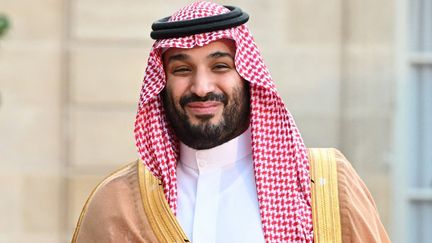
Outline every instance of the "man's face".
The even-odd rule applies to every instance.
[[[242,133],[248,127],[249,107],[249,87],[236,71],[234,62],[235,48],[233,41],[229,40],[219,40],[204,46],[190,49],[170,48],[163,54],[163,63],[167,81],[165,90],[161,93],[168,120],[181,141],[191,147],[198,149],[207,149],[221,144]]]

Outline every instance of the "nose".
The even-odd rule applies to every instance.
[[[215,88],[214,82],[211,74],[205,70],[197,70],[195,74],[192,78],[192,84],[190,88],[191,92],[201,97],[205,96],[209,93],[213,92]]]

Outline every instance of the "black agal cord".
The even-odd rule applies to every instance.
[[[157,21],[152,24],[152,31],[150,35],[152,39],[156,40],[161,39],[175,38],[182,37],[190,35],[219,30],[226,29],[240,25],[245,23],[249,20],[249,15],[241,10],[240,8],[232,6],[223,6],[230,10],[230,12],[218,15],[217,15],[189,20],[167,22],[171,16],[166,17]]]

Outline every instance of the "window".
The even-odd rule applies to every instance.
[[[395,137],[396,142],[395,147],[394,200],[394,215],[392,236],[395,242],[432,242],[432,0],[399,0],[397,13],[398,23],[397,29],[398,37],[398,63],[397,67],[398,87],[396,116]]]

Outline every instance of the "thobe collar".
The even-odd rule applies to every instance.
[[[184,165],[193,169],[199,170],[199,171],[207,169],[222,168],[229,166],[249,155],[252,153],[251,140],[251,132],[249,127],[245,132],[227,142],[215,147],[208,149],[200,150],[194,149],[188,146],[183,143],[180,143],[180,162]]]

